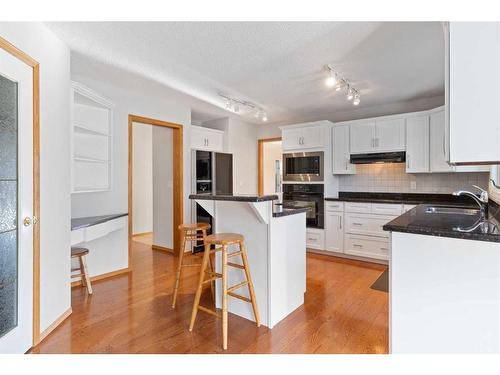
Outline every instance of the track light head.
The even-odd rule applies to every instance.
[[[327,87],[333,87],[336,85],[337,81],[337,79],[335,71],[329,66],[327,66],[328,73],[328,77],[325,79],[325,83]]]
[[[268,120],[267,115],[265,114],[263,114],[262,119],[263,122],[267,122]]]
[[[356,106],[360,104],[360,96],[361,95],[357,94],[354,96],[353,105],[355,105]]]
[[[347,100],[352,100],[354,97],[354,93],[352,89],[352,88],[349,87],[347,93]]]

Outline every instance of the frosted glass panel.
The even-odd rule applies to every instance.
[[[17,83],[10,80],[0,75],[0,337],[4,335],[17,326],[17,265],[18,261],[17,230],[17,113]]]

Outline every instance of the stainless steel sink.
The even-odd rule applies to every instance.
[[[442,214],[465,215],[472,216],[480,214],[478,209],[464,208],[456,207],[440,206],[431,206],[426,208],[425,212],[429,214]]]

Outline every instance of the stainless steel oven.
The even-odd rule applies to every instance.
[[[304,152],[283,154],[283,181],[296,181],[300,182],[319,181],[323,181],[324,177],[324,152]]]
[[[306,215],[306,226],[308,227],[324,229],[324,188],[323,184],[283,184],[283,208],[308,208]]]

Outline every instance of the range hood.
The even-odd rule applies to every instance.
[[[404,163],[406,160],[406,154],[403,150],[402,152],[390,152],[378,153],[356,154],[350,154],[350,164],[364,164],[387,163]]]

